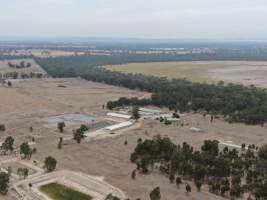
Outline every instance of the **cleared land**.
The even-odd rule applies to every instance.
[[[52,183],[40,187],[40,190],[46,194],[51,198],[54,200],[91,200],[92,198],[90,196],[80,192],[74,190],[63,185],[56,183]]]
[[[14,60],[8,60],[0,61],[0,73],[15,72],[23,73],[27,73],[27,74],[32,72],[33,73],[39,73],[46,74],[46,72],[32,59],[18,59]],[[8,62],[12,63],[13,64],[18,64],[22,61],[26,62],[25,63],[25,64],[30,63],[31,65],[30,67],[18,69],[19,68],[13,68],[8,66]]]
[[[186,114],[183,118],[185,126],[181,126],[173,125],[167,126],[157,121],[148,120],[144,121],[140,120],[135,126],[122,130],[114,135],[114,137],[108,137],[97,140],[83,141],[79,144],[72,140],[63,142],[62,150],[57,149],[57,145],[60,137],[72,137],[72,127],[66,129],[62,134],[54,127],[48,127],[45,118],[55,116],[77,113],[93,116],[102,121],[108,111],[101,106],[109,100],[115,100],[122,96],[126,96],[131,97],[135,96],[144,97],[150,96],[150,94],[118,87],[76,79],[29,79],[31,80],[15,81],[11,88],[0,87],[0,123],[6,124],[7,131],[1,134],[0,139],[1,141],[9,135],[14,136],[17,148],[23,141],[30,141],[31,137],[35,137],[37,153],[33,155],[32,160],[36,160],[39,167],[43,167],[43,162],[46,157],[51,155],[57,159],[58,163],[57,169],[71,170],[75,172],[81,172],[88,174],[104,177],[106,181],[112,185],[121,189],[132,199],[140,198],[148,200],[150,191],[156,187],[160,186],[163,199],[170,200],[178,199],[183,200],[193,199],[202,200],[224,199],[207,192],[207,188],[203,188],[203,192],[198,192],[193,187],[193,192],[189,195],[185,193],[185,184],[181,185],[180,190],[176,186],[170,184],[168,178],[163,176],[157,171],[149,175],[137,174],[136,180],[131,180],[131,173],[137,167],[130,162],[130,155],[133,151],[137,143],[138,138],[149,139],[159,134],[170,137],[175,143],[180,144],[185,141],[197,148],[207,139],[216,139],[223,142],[235,145],[240,145],[243,143],[260,145],[267,143],[266,128],[258,126],[249,126],[242,124],[229,124],[220,119],[211,124],[209,120],[209,115],[205,118],[198,114]],[[200,133],[195,133],[190,130],[193,126],[204,130]],[[33,127],[33,131],[28,130],[31,125]],[[124,145],[125,140],[128,140],[128,145]],[[66,87],[58,87],[63,84]]]
[[[211,83],[221,81],[229,82],[240,83],[247,85],[253,84],[256,86],[267,87],[267,62],[257,62],[235,61],[202,61],[200,62],[180,62],[146,63],[139,63],[120,65],[108,66],[105,68],[117,71],[127,73],[151,75],[155,76],[171,78],[184,78],[196,82],[204,82]]]

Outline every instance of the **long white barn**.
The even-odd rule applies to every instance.
[[[130,121],[125,121],[127,122],[124,122],[110,126],[109,126],[104,129],[112,131],[127,127],[133,125],[134,123]]]
[[[106,114],[108,115],[106,116],[121,118],[125,119],[129,119],[132,117],[130,115],[118,113],[110,112]]]

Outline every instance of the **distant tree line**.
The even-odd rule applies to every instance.
[[[175,182],[178,187],[184,180],[185,182],[191,181],[195,184],[198,191],[200,191],[203,185],[207,185],[210,192],[226,197],[231,197],[231,199],[242,197],[245,192],[252,198],[252,196],[259,200],[267,199],[267,186],[266,182],[267,174],[267,144],[259,148],[254,145],[246,146],[244,143],[240,152],[235,149],[230,149],[226,147],[219,151],[219,141],[206,140],[199,150],[194,150],[194,148],[185,142],[181,145],[174,144],[169,138],[158,136],[151,140],[139,141],[134,151],[131,155],[131,161],[136,164],[138,172],[146,174],[151,173],[155,170],[157,170],[169,178],[171,184]],[[191,187],[187,182],[186,191],[191,193]]]
[[[124,98],[117,101],[109,102],[107,106],[111,109],[117,106],[126,105],[143,105],[150,104],[167,107],[174,110],[180,110],[181,112],[190,111],[199,111],[204,110],[214,115],[222,115],[230,122],[240,122],[250,124],[264,124],[267,119],[267,93],[265,89],[257,88],[253,86],[247,87],[236,84],[225,84],[221,82],[217,84],[209,84],[195,83],[182,79],[174,79],[170,80],[163,78],[138,74],[125,74],[118,72],[113,72],[100,67],[104,65],[120,63],[133,62],[133,57],[126,57],[122,56],[77,56],[41,59],[36,59],[39,65],[43,67],[52,77],[81,77],[87,80],[106,83],[112,85],[123,86],[132,89],[136,89],[153,93],[152,98],[139,100],[137,99],[128,99]],[[144,61],[139,56],[138,60],[135,56],[136,60]],[[149,60],[149,56],[143,58]]]
[[[9,60],[20,59],[24,59],[33,58],[33,56],[23,55],[9,55],[1,54],[0,52],[0,60]]]
[[[20,78],[24,79],[35,78],[41,78],[45,77],[45,74],[44,74],[40,72],[26,72],[28,73],[24,72],[6,72],[4,73],[0,73],[0,79],[16,79]]]

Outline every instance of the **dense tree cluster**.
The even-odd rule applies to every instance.
[[[120,97],[122,98],[117,99],[119,100],[113,101],[108,101],[107,104],[107,108],[111,110],[117,107],[121,107],[130,105],[135,106],[143,106],[147,105],[152,104],[152,103],[151,99],[139,99],[135,97],[133,98]]]
[[[193,110],[196,111],[204,110],[214,115],[223,115],[225,119],[231,122],[241,122],[249,124],[264,124],[267,119],[267,94],[266,90],[253,87],[247,87],[240,85],[231,84],[225,85],[223,83],[208,85],[209,84],[191,83],[180,80],[172,80],[170,81],[166,80],[165,87],[163,82],[156,88],[152,89],[153,94],[151,99],[138,99],[134,98],[132,99],[122,98],[117,101],[111,101],[107,103],[107,108],[112,109],[117,106],[132,105],[145,105],[152,104],[160,107],[164,106],[174,110],[180,110],[181,112]],[[141,88],[146,91],[148,89]],[[154,84],[154,86],[158,84]]]
[[[241,122],[249,124],[264,124],[267,119],[267,94],[266,90],[257,88],[253,86],[247,87],[235,84],[225,84],[221,82],[217,84],[211,84],[193,83],[189,81],[181,79],[175,79],[169,80],[166,78],[162,78],[151,76],[146,76],[139,74],[124,74],[117,72],[113,72],[97,66],[101,65],[123,63],[133,61],[122,56],[118,57],[114,56],[75,56],[71,57],[66,57],[43,59],[37,59],[37,62],[51,75],[57,77],[72,77],[79,76],[85,79],[114,85],[123,86],[132,89],[138,89],[144,91],[153,92],[152,99],[137,100],[139,99],[128,99],[124,98],[114,102],[108,102],[107,107],[112,109],[116,106],[134,104],[140,105],[147,104],[153,104],[157,106],[163,106],[183,112],[193,110],[195,111],[204,110],[210,113],[223,115],[229,122]]]
[[[267,156],[267,147],[264,146],[259,149],[259,153],[257,153],[257,148],[253,145],[248,146],[248,150],[244,149],[240,152],[235,149],[230,149],[226,147],[220,151],[219,148],[218,141],[205,140],[200,150],[194,150],[193,147],[186,143],[179,145],[174,144],[169,138],[158,136],[151,140],[147,140],[138,143],[134,151],[131,155],[131,161],[137,165],[137,170],[145,174],[150,173],[157,168],[162,174],[167,175],[172,183],[176,180],[176,184],[178,185],[182,183],[181,177],[186,180],[192,180],[200,191],[202,185],[208,185],[209,191],[215,194],[234,198],[241,197],[245,192],[259,200],[267,198],[267,183],[266,185],[267,177]],[[192,191],[190,185],[188,185],[188,192]]]

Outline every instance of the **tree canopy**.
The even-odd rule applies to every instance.
[[[205,140],[200,150],[195,149],[187,143],[176,145],[168,138],[158,136],[151,140],[140,141],[131,155],[131,161],[136,164],[137,168],[143,174],[152,173],[155,169],[154,165],[157,164],[159,171],[165,176],[169,177],[172,184],[175,179],[178,187],[181,184],[182,178],[186,180],[192,180],[195,184],[198,191],[200,191],[202,186],[206,184],[211,192],[218,195],[234,198],[240,197],[246,192],[253,194],[258,199],[266,199],[266,181],[267,175],[265,155],[266,145],[260,148],[259,152],[257,153],[255,145],[249,145],[249,148],[240,152],[235,149],[226,148],[219,150],[218,145],[218,141],[214,140]],[[186,189],[187,193],[191,191],[191,186],[187,184]]]

